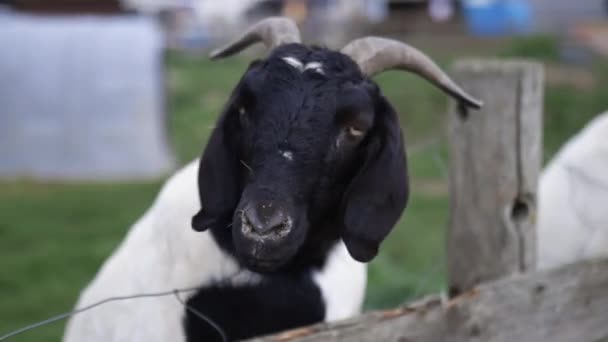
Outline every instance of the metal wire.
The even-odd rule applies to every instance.
[[[127,296],[122,296],[110,297],[78,309],[53,316],[49,318],[23,327],[8,333],[4,335],[0,336],[0,342],[4,341],[21,334],[52,323],[59,321],[89,310],[107,303],[118,301],[143,298],[152,298],[173,295],[179,303],[183,305],[185,309],[205,322],[218,332],[224,342],[228,341],[227,335],[221,327],[208,317],[197,310],[189,306],[178,294],[200,290],[202,287],[190,287],[192,288],[175,289],[162,292],[138,294]],[[415,154],[436,148],[441,145],[441,139],[437,137],[428,140],[412,146],[408,150],[408,154]],[[422,292],[428,283],[431,276],[435,274],[442,264],[438,262],[432,269],[431,273],[422,278],[415,291],[416,295]],[[443,178],[447,178],[446,163],[438,151],[434,151],[434,160],[437,166],[440,170]],[[248,169],[250,167],[241,161]]]
[[[168,291],[153,293],[137,294],[135,295],[110,297],[97,302],[72,311],[63,313],[38,322],[34,323],[0,336],[0,341],[4,341],[10,338],[51,323],[68,318],[72,316],[92,309],[99,306],[110,302],[142,298],[162,297],[163,296],[174,295],[181,304],[189,311],[203,320],[216,330],[223,339],[224,342],[228,341],[225,333],[220,326],[219,326],[208,317],[187,305],[179,296],[180,293],[192,292],[200,289],[200,287],[191,287],[193,288],[176,289]]]
[[[433,136],[431,138],[413,145],[407,149],[409,155],[414,155],[420,153],[424,153],[432,158],[433,165],[439,172],[438,179],[447,182],[449,177],[448,163],[442,152],[442,147],[445,143],[444,136]],[[406,297],[405,303],[409,303],[421,298],[419,297],[428,291],[434,277],[440,275],[445,268],[445,263],[443,257],[439,257],[436,259],[430,260],[425,272],[418,277],[415,288],[407,298]]]
[[[179,302],[190,312],[201,319],[205,321],[216,330],[221,337],[223,342],[228,342],[228,339],[225,333],[221,327],[219,326],[213,321],[203,314],[201,313],[197,310],[189,306],[183,301],[181,297],[179,297],[179,292],[174,290],[174,294],[178,302]]]

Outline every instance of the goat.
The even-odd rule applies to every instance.
[[[594,119],[579,133],[568,141],[548,165],[542,173],[539,186],[538,235],[537,266],[541,269],[553,268],[580,260],[604,256],[608,256],[608,214],[607,210],[608,196],[608,111]]]
[[[251,64],[233,91],[200,159],[188,165],[169,180],[150,209],[131,229],[123,243],[105,263],[93,281],[81,295],[78,306],[83,306],[106,297],[195,286],[197,290],[184,299],[188,310],[172,297],[115,302],[75,317],[68,324],[65,341],[191,341],[238,340],[318,322],[347,318],[360,312],[366,284],[366,264],[375,257],[381,244],[405,209],[409,191],[405,150],[397,114],[370,77],[387,69],[408,70],[420,75],[468,106],[479,107],[481,103],[464,92],[438,67],[420,51],[397,41],[371,37],[354,40],[339,52],[301,44],[297,27],[290,19],[268,18],[254,25],[237,40],[212,53],[212,58],[224,58],[260,41],[271,50],[269,56]],[[225,336],[203,319],[202,315],[217,325]]]

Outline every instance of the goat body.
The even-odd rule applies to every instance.
[[[221,341],[219,332],[202,315],[217,324],[229,340],[242,339],[323,321],[346,318],[359,312],[366,283],[366,266],[378,253],[380,245],[394,227],[406,206],[409,193],[405,144],[396,112],[370,77],[391,67],[416,72],[468,106],[479,107],[482,103],[461,90],[443,71],[421,52],[403,43],[375,37],[354,40],[340,52],[301,44],[295,23],[283,18],[269,18],[255,25],[236,41],[212,54],[217,58],[227,56],[261,39],[272,49],[268,57],[251,63],[232,93],[199,161],[189,165],[170,179],[151,208],[131,229],[123,243],[109,259],[80,298],[79,307],[110,297],[192,287],[199,288],[185,298],[187,309],[174,297],[150,298],[110,303],[75,317],[68,325],[65,341]]]
[[[109,297],[191,287],[201,288],[184,299],[193,310],[187,310],[172,296],[110,303],[73,318],[68,327],[65,341],[174,341],[178,335],[188,341],[212,341],[219,338],[218,332],[196,315],[201,312],[222,328],[230,340],[241,339],[322,321],[349,317],[360,311],[366,280],[366,267],[358,261],[369,261],[402,212],[407,196],[407,175],[403,143],[395,112],[379,94],[377,87],[362,77],[353,62],[343,55],[326,49],[288,45],[277,48],[264,62],[254,62],[236,87],[208,142],[200,162],[189,165],[170,179],[151,208],[130,231],[124,242],[108,260],[81,297],[78,307]],[[323,72],[295,68],[287,57],[292,57],[306,65],[315,62],[323,65]],[[350,134],[354,123],[365,135]]]
[[[349,317],[359,312],[364,295],[366,279],[366,265],[352,260],[342,243],[336,243],[324,268],[302,275],[308,282],[301,290],[299,304],[296,297],[288,298],[292,283],[288,281],[283,282],[240,268],[234,258],[223,251],[215,242],[210,232],[198,233],[191,229],[189,218],[201,208],[196,186],[198,165],[197,161],[186,166],[167,181],[154,203],[141,219],[131,228],[126,238],[104,265],[90,285],[83,292],[76,307],[83,307],[111,297],[160,292],[194,287],[202,289],[180,295],[194,308],[208,313],[210,307],[202,307],[205,296],[211,296],[215,312],[210,314],[210,318],[217,319],[218,313],[228,315],[227,322],[218,323],[226,332],[242,331],[243,327],[258,321],[260,312],[273,307],[273,301],[296,304],[304,310],[310,308],[316,311],[313,318],[328,321]],[[163,297],[131,299],[108,303],[73,317],[67,326],[64,342],[98,341],[195,341],[195,335],[187,335],[185,328],[186,310],[173,295]],[[189,333],[212,337],[201,341],[221,340],[215,329],[198,318],[187,317],[197,322]],[[273,324],[280,325],[292,318],[293,313],[272,312]]]
[[[579,133],[568,141],[544,170],[540,179],[539,192],[538,231],[538,252],[537,259],[538,267],[542,269],[553,268],[580,260],[608,255],[608,111],[595,118]]]

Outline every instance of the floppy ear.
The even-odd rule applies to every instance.
[[[238,165],[237,147],[238,129],[231,118],[229,111],[220,119],[209,140],[200,161],[198,175],[198,188],[202,209],[192,218],[192,228],[197,231],[202,231],[222,225],[226,225],[231,220],[234,209],[238,205],[239,184],[237,175]]]
[[[342,238],[349,252],[354,259],[361,262],[369,262],[377,255],[379,246],[395,225],[406,206],[409,194],[406,156],[401,131],[396,113],[385,99],[381,98],[376,106],[375,121],[374,126],[369,133],[367,144],[363,147],[364,163],[359,171],[354,177],[345,194],[343,202],[343,216]]]

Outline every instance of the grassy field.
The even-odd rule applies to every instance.
[[[90,280],[105,257],[109,255],[130,225],[152,201],[162,180],[136,183],[72,184],[50,184],[23,180],[0,183],[0,335],[29,323],[71,309],[80,289]],[[399,111],[407,140],[411,149],[412,197],[409,208],[371,266],[366,308],[379,308],[392,306],[422,294],[442,290],[445,276],[444,239],[448,208],[446,177],[446,149],[443,135],[446,103],[445,96],[424,82],[401,73],[388,73],[376,79]],[[170,94],[170,129],[173,146],[182,164],[201,152],[215,119],[227,96],[247,65],[247,60],[237,59],[213,63],[200,58],[172,55],[168,59],[168,86]],[[608,108],[608,97],[603,93],[608,85],[608,67],[599,64],[593,70],[595,86],[584,88],[567,84],[550,85],[546,93],[545,148],[547,157],[553,154],[564,140],[579,129],[595,114]],[[497,53],[501,56],[527,56],[552,61],[556,59],[556,47],[552,40],[538,38],[515,41]],[[10,341],[57,341],[64,323],[56,323],[13,339]]]

